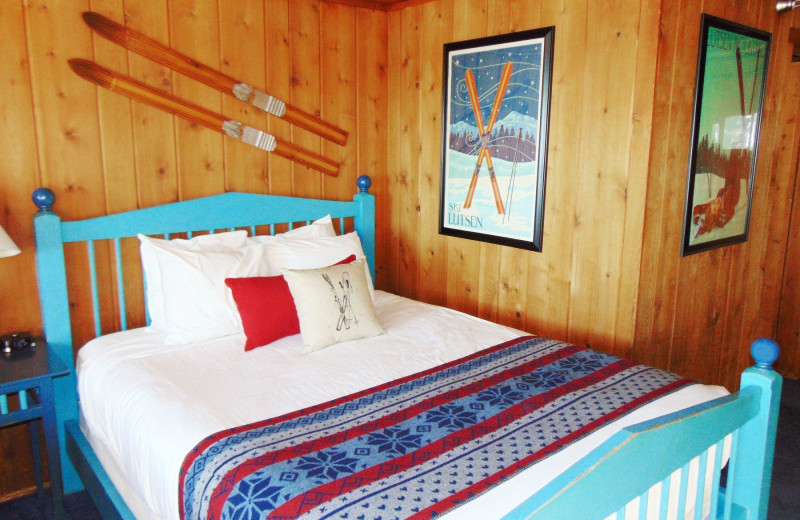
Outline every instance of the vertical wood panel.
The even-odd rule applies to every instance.
[[[385,15],[371,10],[357,9],[356,42],[373,42],[369,45],[356,45],[358,64],[358,103],[357,136],[376,136],[367,142],[360,140],[356,143],[358,157],[359,175],[365,174],[370,176],[373,182],[371,191],[379,202],[376,206],[377,231],[382,239],[376,242],[376,287],[385,287],[386,281],[387,265],[392,255],[389,249],[391,242],[385,238],[389,236],[389,215],[386,201],[390,199],[388,194],[387,155],[387,145],[388,105],[387,101],[388,49],[388,21]]]
[[[266,59],[267,87],[266,92],[288,103],[291,102],[292,71],[291,66],[289,12],[289,0],[276,0],[270,3],[271,9],[264,9],[266,38]],[[289,195],[293,194],[294,179],[292,162],[285,158],[270,153],[268,160],[269,192],[278,195]],[[291,139],[292,131],[290,124],[279,118],[269,117],[269,131],[277,136],[287,140]]]
[[[528,273],[525,329],[563,340],[568,339],[570,303],[579,286],[573,286],[571,275],[575,247],[573,237],[577,227],[576,214],[575,188],[580,182],[579,162],[584,135],[581,123],[583,106],[582,99],[586,62],[589,58],[587,35],[588,13],[587,2],[562,1],[542,3],[541,22],[543,26],[555,26],[554,57],[551,114],[562,114],[558,117],[551,117],[549,134],[543,245],[542,255],[530,255]]]
[[[191,199],[222,192],[224,188],[222,145],[223,135],[181,118],[176,118],[176,133],[180,195],[182,199]],[[219,27],[217,7],[214,3],[189,0],[171,0],[169,4],[170,43],[172,47],[213,68],[219,69]],[[177,96],[220,113],[222,92],[180,74],[173,73],[173,93]],[[247,146],[239,142],[238,146]]]
[[[398,93],[403,102],[398,121],[400,134],[394,136],[400,143],[397,149],[398,159],[398,191],[399,195],[396,209],[399,229],[398,240],[396,275],[403,282],[397,286],[398,293],[415,299],[417,292],[418,266],[419,200],[418,196],[420,136],[420,37],[421,9],[405,9],[400,11],[400,28],[402,35],[400,50],[401,64]]]
[[[357,43],[354,37],[356,33],[356,13],[354,9],[338,4],[322,2],[320,19],[321,35],[321,49],[320,65],[322,70],[321,93],[323,119],[353,134],[355,127],[357,107],[357,60],[355,60]],[[359,168],[356,141],[349,138],[345,147],[323,139],[322,147],[323,155],[342,163],[338,177],[323,176],[323,193],[325,198],[346,200],[353,195]]]
[[[308,113],[319,116],[321,112],[320,101],[320,31],[319,0],[290,0],[289,5],[289,43],[291,70],[291,104]],[[292,167],[294,183],[293,194],[304,197],[319,198],[322,192],[321,173],[293,162]],[[310,132],[295,126],[292,130],[292,142],[315,153],[321,152],[321,139]]]
[[[235,0],[219,0],[220,67],[221,71],[259,90],[268,92],[266,77],[266,42],[264,6],[259,3],[250,4]],[[223,137],[224,168],[225,178],[225,190],[263,193],[269,193],[268,153],[249,145]],[[249,104],[228,95],[223,95],[221,104],[222,112],[226,117],[237,120],[263,131],[269,131],[268,115]]]
[[[390,138],[387,144],[387,195],[383,203],[377,206],[385,205],[387,212],[387,228],[383,235],[388,245],[388,254],[386,258],[385,271],[380,273],[384,289],[390,292],[399,293],[403,284],[397,274],[397,254],[399,250],[400,230],[400,212],[399,203],[402,186],[399,181],[401,168],[400,143],[398,139]],[[393,11],[388,14],[388,75],[391,79],[387,81],[387,113],[388,135],[393,137],[402,134],[401,114],[403,105],[399,96],[401,91],[399,79],[402,73],[402,38],[401,11]]]
[[[420,177],[418,186],[420,211],[419,226],[419,245],[417,295],[419,299],[436,304],[445,305],[447,295],[447,243],[445,237],[438,233],[442,122],[442,98],[443,78],[441,49],[451,38],[453,19],[453,5],[450,0],[425,3],[422,7],[422,19],[425,24],[425,30],[421,31],[419,44],[421,56],[420,67],[420,144],[418,168]]]

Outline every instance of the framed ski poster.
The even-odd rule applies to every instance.
[[[554,32],[554,27],[446,44],[444,50],[442,149],[439,233],[537,251],[542,249],[545,183]]]
[[[743,242],[747,240],[759,135],[771,39],[768,33],[708,15],[703,13],[698,61],[692,136],[683,229],[682,256]]]

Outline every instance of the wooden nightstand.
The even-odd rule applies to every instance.
[[[25,422],[29,423],[37,486],[41,493],[43,486],[41,456],[37,423],[41,420],[45,435],[48,463],[53,501],[54,518],[59,519],[64,518],[62,480],[60,462],[59,446],[52,380],[56,377],[67,375],[69,371],[65,364],[49,350],[45,342],[40,340],[35,347],[7,355],[0,352],[0,427]]]

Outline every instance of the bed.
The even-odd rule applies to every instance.
[[[271,235],[279,224],[313,226],[314,220],[330,214],[342,236],[352,228],[359,238],[369,274],[374,279],[375,223],[369,177],[361,176],[352,203],[237,193],[231,193],[81,221],[63,222],[53,210],[54,196],[48,189],[36,190],[33,198],[39,210],[34,219],[37,269],[45,334],[50,348],[72,368],[70,376],[56,383],[57,405],[65,493],[86,487],[104,518],[169,520],[200,517],[184,506],[186,486],[173,481],[197,465],[195,455],[219,431],[251,436],[250,424],[266,429],[285,428],[304,408],[311,418],[351,406],[344,396],[384,396],[442,377],[473,366],[477,357],[516,355],[530,364],[535,356],[558,356],[562,345],[456,312],[376,291],[372,299],[385,334],[348,341],[305,355],[299,335],[284,337],[268,347],[244,351],[242,334],[185,343],[171,342],[150,327],[127,330],[121,240],[143,235],[171,235],[246,230],[252,235],[266,226]],[[663,385],[674,385],[644,406],[622,410],[607,426],[589,431],[577,441],[551,450],[533,463],[498,478],[499,484],[473,493],[442,513],[447,520],[549,518],[766,518],[781,378],[770,368],[779,351],[771,340],[757,340],[750,349],[757,364],[743,372],[740,391],[730,396],[721,388],[693,385],[676,377]],[[86,242],[97,338],[79,350],[76,378],[69,310],[64,243]],[[121,332],[101,331],[94,244],[109,240],[115,253],[115,274]],[[361,502],[360,507],[373,518],[394,518],[377,510],[377,503]],[[317,508],[308,517],[328,517]],[[178,366],[186,376],[172,379]],[[432,508],[426,517],[437,517],[441,513]],[[608,365],[627,362],[609,358]]]

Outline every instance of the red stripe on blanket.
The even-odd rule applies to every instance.
[[[209,511],[218,511],[227,500],[228,496],[238,483],[251,474],[267,466],[289,459],[305,455],[331,447],[372,432],[407,420],[431,409],[478,392],[486,388],[514,378],[584,350],[584,348],[569,345],[554,352],[459,388],[440,394],[381,418],[354,427],[350,429],[280,450],[268,452],[236,466],[231,472],[227,473],[215,489],[213,493]],[[536,397],[542,402],[539,406],[547,401],[541,397]]]
[[[293,498],[271,512],[266,520],[294,519],[325,502],[332,500],[343,494],[373,482],[410,469],[472,440],[489,434],[503,427],[562,396],[579,389],[595,384],[637,364],[628,360],[620,360],[588,375],[527,399],[482,422],[448,435],[413,452],[317,487]],[[590,432],[593,428],[584,427],[576,433],[569,435],[571,440]]]

